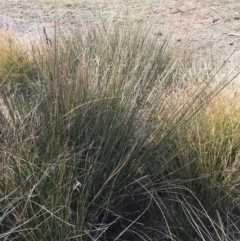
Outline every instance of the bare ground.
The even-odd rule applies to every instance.
[[[0,28],[10,29],[16,33],[19,37],[24,39],[35,36],[42,33],[42,25],[48,30],[52,29],[56,21],[62,26],[77,26],[80,21],[90,22],[93,21],[98,17],[98,13],[105,17],[115,16],[115,20],[120,21],[125,21],[127,13],[131,20],[140,24],[149,24],[153,30],[153,34],[163,38],[167,35],[171,34],[172,44],[184,44],[186,48],[195,53],[200,57],[211,56],[215,59],[220,60],[226,59],[235,49],[235,53],[229,62],[235,66],[239,67],[240,51],[240,1],[232,0],[160,0],[92,0],[88,1],[80,0],[15,0],[0,0]]]

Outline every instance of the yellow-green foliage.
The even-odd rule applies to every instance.
[[[233,94],[233,89],[228,87],[220,93],[204,108],[196,115],[194,116],[181,134],[175,140],[173,145],[175,149],[171,154],[170,168],[174,178],[180,179],[184,184],[188,188],[201,200],[202,204],[210,209],[228,208],[230,203],[227,201],[239,195],[237,187],[239,184],[240,176],[240,101]]]
[[[8,82],[11,78],[11,81],[17,81],[21,75],[26,75],[30,67],[30,59],[28,51],[26,46],[25,46],[19,42],[12,32],[3,30],[1,31],[0,32],[0,51],[1,55],[0,62],[0,80],[1,84]]]

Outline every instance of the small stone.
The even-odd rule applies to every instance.
[[[163,33],[161,32],[156,32],[155,35],[158,36],[163,36]]]
[[[212,23],[214,23],[220,20],[218,19],[220,18],[213,18]]]

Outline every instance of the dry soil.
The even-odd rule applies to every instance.
[[[49,32],[56,22],[64,27],[73,26],[77,26],[79,22],[85,21],[86,22],[95,21],[100,15],[108,18],[114,15],[116,21],[125,21],[126,19],[141,24],[150,24],[154,34],[162,38],[171,33],[172,44],[178,44],[183,43],[187,49],[192,50],[198,55],[202,57],[211,55],[218,60],[226,59],[235,49],[235,53],[230,61],[236,66],[240,57],[240,48],[238,48],[240,40],[240,0],[139,0],[88,0],[90,1],[79,0],[0,0],[0,28],[9,29],[17,34],[20,38],[25,39],[36,36],[42,33],[43,25]]]

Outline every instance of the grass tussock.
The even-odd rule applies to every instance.
[[[150,30],[122,24],[102,24],[79,28],[66,35],[57,28],[51,45],[45,43],[44,39],[38,44],[32,44],[29,49],[17,44],[12,36],[4,35],[3,57],[0,63],[2,86],[1,101],[3,110],[1,114],[0,170],[1,174],[0,191],[0,238],[4,240],[182,240],[236,240],[238,228],[236,223],[237,215],[230,208],[237,203],[239,180],[239,138],[238,134],[239,102],[235,97],[221,106],[220,100],[229,95],[218,91],[231,80],[216,82],[214,74],[190,76],[189,63],[174,50],[168,46],[168,39],[160,40],[151,35]],[[12,84],[13,78],[22,85]],[[12,92],[9,93],[7,86],[11,86]],[[20,56],[24,56],[24,60],[20,62]]]

